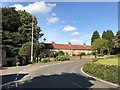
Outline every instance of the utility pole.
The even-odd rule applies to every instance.
[[[32,35],[31,48],[31,61],[33,64],[33,32],[34,26],[33,28],[34,22],[33,23],[34,19],[33,21],[34,17],[32,15]]]

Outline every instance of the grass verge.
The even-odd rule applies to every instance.
[[[94,62],[89,62],[84,65],[83,69],[84,73],[85,71],[86,73],[101,79],[114,83],[120,85],[120,60],[119,62],[120,59],[115,57],[113,58],[107,58],[95,60],[92,61]]]

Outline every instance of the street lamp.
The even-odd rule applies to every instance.
[[[44,54],[45,52],[45,43],[46,39],[45,38],[43,39],[44,43]],[[45,53],[44,56],[45,58]]]
[[[44,37],[43,41],[44,39],[44,44],[46,40]]]

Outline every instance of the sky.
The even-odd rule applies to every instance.
[[[6,2],[2,3],[2,7],[16,7],[16,10],[25,10],[33,15],[37,17],[38,23],[38,27],[39,25],[41,29],[44,34],[44,36],[38,40],[41,41],[39,42],[43,41],[43,38],[46,38],[46,43],[50,43],[53,42],[57,43],[66,44],[69,42],[70,42],[73,44],[81,44],[85,43],[88,45],[92,44],[91,43],[91,37],[94,31],[97,30],[101,36],[103,32],[103,31],[110,30],[112,30],[115,35],[118,29],[118,3],[116,2],[47,2],[41,1],[39,2]]]

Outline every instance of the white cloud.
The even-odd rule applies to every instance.
[[[16,7],[16,10],[25,10],[30,13],[36,13],[43,14],[47,14],[51,12],[52,10],[56,5],[56,3],[52,4],[48,3],[43,2],[45,1],[39,1],[41,2],[36,2],[32,4],[28,4],[27,6],[24,6],[20,4],[15,4],[12,6],[10,7]]]
[[[77,29],[78,28],[68,25],[64,27],[63,30],[64,31],[73,31]]]
[[[70,35],[79,35],[79,32],[74,32]]]
[[[55,17],[51,17],[47,19],[47,22],[50,23],[55,23],[59,21],[59,18]]]
[[[56,13],[52,13],[52,16],[56,16]]]
[[[77,39],[68,40],[72,43],[77,44],[82,44],[83,42],[81,40]]]

